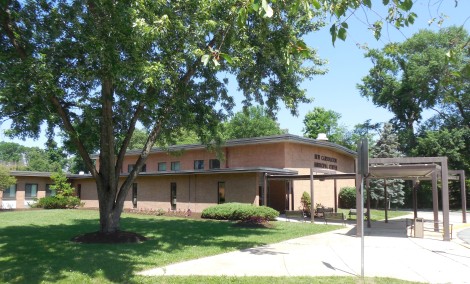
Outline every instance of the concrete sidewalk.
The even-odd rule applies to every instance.
[[[149,276],[176,275],[263,276],[361,276],[361,238],[355,237],[355,226],[348,225],[347,227],[331,232],[303,237],[269,245],[184,262],[144,271],[138,274]],[[452,242],[445,242],[432,236],[421,238],[412,238],[407,236],[405,228],[405,219],[390,220],[387,224],[375,221],[370,229],[365,228],[365,250],[364,271],[366,277],[378,276],[433,283],[470,283],[470,246],[463,241],[457,238],[458,231],[467,228],[467,224],[457,224],[459,216],[452,212],[451,221],[455,229]],[[427,218],[424,213],[420,212],[419,217]]]

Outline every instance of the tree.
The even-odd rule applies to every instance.
[[[440,111],[436,107],[440,105],[445,109],[450,107],[456,111],[462,110],[463,118],[470,118],[468,106],[468,96],[469,82],[468,77],[459,75],[459,70],[469,63],[469,54],[461,53],[450,61],[448,57],[449,52],[454,51],[453,47],[470,41],[468,34],[463,28],[452,27],[443,29],[436,33],[431,31],[423,30],[414,35],[403,43],[394,43],[386,45],[382,50],[371,49],[365,56],[371,59],[374,65],[358,87],[362,96],[370,98],[375,105],[387,108],[396,115],[393,121],[397,129],[403,130],[400,139],[401,148],[407,153],[416,145],[414,123],[421,121],[423,110],[432,108]],[[439,111],[443,116],[450,112]]]
[[[120,229],[120,217],[128,191],[143,166],[153,144],[165,145],[174,140],[173,131],[180,128],[195,131],[203,143],[219,140],[216,129],[233,105],[233,99],[227,94],[226,81],[219,76],[223,72],[233,74],[247,100],[265,104],[271,110],[276,110],[280,100],[295,113],[299,103],[307,102],[306,91],[299,88],[301,81],[325,71],[317,69],[323,62],[317,58],[316,53],[303,42],[302,36],[323,26],[320,14],[327,11],[339,19],[330,30],[334,38],[345,39],[347,24],[341,20],[350,10],[362,9],[362,1],[343,1],[339,4],[300,0],[290,3],[279,1],[272,2],[252,0],[244,2],[215,1],[132,1],[29,1],[25,2],[10,0],[0,3],[0,86],[0,113],[12,121],[10,135],[24,137],[38,137],[43,121],[48,125],[48,134],[52,135],[56,126],[63,132],[65,145],[81,156],[87,168],[96,181],[100,211],[100,232],[111,233]],[[125,154],[138,121],[150,132],[132,171],[121,184],[119,178]],[[411,9],[412,1],[405,0],[388,4],[389,10],[398,11],[390,21],[409,20],[400,11]],[[99,168],[95,168],[89,154],[99,151]],[[364,1],[366,7],[371,7],[370,1]]]
[[[16,178],[11,176],[10,174],[10,170],[6,167],[2,165],[0,165],[0,191],[2,191],[6,189],[10,186],[16,183]]]
[[[327,136],[329,141],[342,145],[349,148],[353,147],[350,134],[344,126],[338,124],[341,117],[341,114],[331,110],[327,110],[321,107],[315,107],[313,111],[309,111],[305,116],[304,121],[305,128],[303,129],[304,133],[304,136],[311,138],[316,139],[319,133],[325,133]]]
[[[228,122],[224,124],[224,136],[228,139],[246,138],[276,135],[286,133],[279,126],[279,124],[270,116],[268,114],[267,110],[261,106],[250,106],[246,110],[236,113]]]
[[[389,208],[390,204],[400,205],[404,205],[404,196],[403,185],[404,181],[401,179],[386,179],[386,181],[377,179],[372,179],[370,182],[371,199],[376,201],[376,209],[380,200],[384,200],[385,196],[384,194],[385,182],[388,196],[388,203],[383,205]],[[392,131],[392,125],[388,123],[385,123],[380,138],[371,150],[371,156],[375,158],[393,158],[402,156],[398,149],[398,140],[396,135]]]
[[[21,166],[24,166],[23,160],[25,149],[25,147],[19,144],[11,142],[5,142],[1,141],[0,144],[0,161],[1,161],[6,164],[12,165],[17,170],[19,170]]]

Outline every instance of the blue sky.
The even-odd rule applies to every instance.
[[[306,89],[310,98],[314,98],[314,103],[299,105],[299,116],[294,117],[281,104],[281,110],[278,114],[278,118],[281,128],[288,129],[290,134],[302,135],[304,117],[306,113],[316,107],[322,107],[339,112],[342,116],[340,123],[350,129],[355,125],[370,119],[374,122],[385,122],[392,118],[392,114],[385,109],[375,107],[372,102],[360,96],[356,86],[367,73],[371,67],[370,60],[363,57],[364,51],[356,45],[366,45],[371,48],[381,48],[386,43],[403,41],[421,29],[439,30],[437,23],[429,25],[427,21],[444,13],[447,17],[443,23],[442,27],[447,27],[453,25],[464,25],[469,32],[470,30],[470,0],[459,0],[456,8],[454,0],[416,0],[413,9],[418,16],[413,26],[403,28],[398,31],[390,26],[384,26],[381,39],[377,42],[373,35],[361,21],[366,20],[363,12],[358,12],[356,17],[352,17],[348,20],[349,28],[347,41],[337,40],[334,48],[331,42],[328,25],[320,31],[309,35],[305,38],[308,45],[316,49],[319,56],[329,62],[326,67],[329,71],[326,75],[318,76],[311,80],[303,83],[302,87]],[[25,141],[17,140],[12,141],[28,146],[37,146],[43,148],[45,139],[41,137],[38,141],[29,140]],[[381,3],[375,0],[378,11],[368,11],[367,16],[370,22],[375,22],[374,13],[386,15]],[[9,123],[0,124],[0,139],[4,141],[11,141],[2,134]],[[234,89],[230,93],[235,96],[237,101],[242,101],[241,95]],[[240,110],[241,106],[239,103],[234,111]],[[426,116],[431,116],[433,112],[429,111]]]

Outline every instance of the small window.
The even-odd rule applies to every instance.
[[[3,199],[6,200],[12,200],[16,199],[16,184],[12,185],[9,186],[11,187],[6,188],[3,192]]]
[[[175,162],[171,162],[171,170],[174,171],[179,171],[180,169],[180,162],[178,161],[173,161]]]
[[[36,184],[26,184],[25,187],[25,198],[36,198],[37,196],[38,185]]]
[[[218,182],[218,204],[226,203],[225,202],[225,182]]]
[[[158,164],[158,171],[166,171],[166,162],[161,162],[159,163]]]
[[[195,160],[194,163],[194,169],[197,170],[203,170],[204,168],[204,160]]]
[[[128,164],[128,173],[130,173],[133,169],[135,166],[135,164]]]
[[[134,169],[135,165],[136,164],[129,164],[128,167],[128,173],[129,173]],[[139,172],[146,172],[146,165],[145,163],[142,167],[141,171]]]
[[[209,168],[212,169],[219,169],[220,167],[220,160],[216,159],[210,159],[209,162]]]
[[[46,196],[55,196],[56,194],[56,190],[51,190],[51,188],[49,188],[53,185],[51,184],[46,184]]]
[[[133,183],[132,192],[132,198],[133,208],[137,208],[137,183]]]

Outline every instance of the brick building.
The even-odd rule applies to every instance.
[[[298,175],[309,174],[312,167],[315,173],[353,173],[355,169],[355,152],[333,143],[287,134],[276,136],[230,140],[221,147],[219,154],[209,151],[201,144],[174,146],[167,150],[153,149],[143,169],[133,185],[124,206],[128,209],[133,208],[145,210],[188,210],[199,212],[211,205],[224,202],[239,202],[259,205],[265,204],[282,212],[287,209],[297,209],[300,205],[300,198],[304,191],[310,192],[310,180],[264,180],[267,175]],[[54,193],[47,189],[51,183],[48,173],[20,172],[11,172],[17,179],[17,184],[4,192],[1,204],[3,208],[27,208],[34,198],[40,198]],[[97,193],[94,179],[89,175],[68,174],[69,180],[77,190],[77,194],[85,204],[85,207],[94,208],[98,207]],[[315,202],[333,208],[336,197],[332,188],[339,189],[346,186],[354,186],[354,179],[314,181]],[[122,180],[130,172],[138,156],[140,151],[130,151],[126,154],[122,171]],[[266,191],[262,188],[267,185]]]

